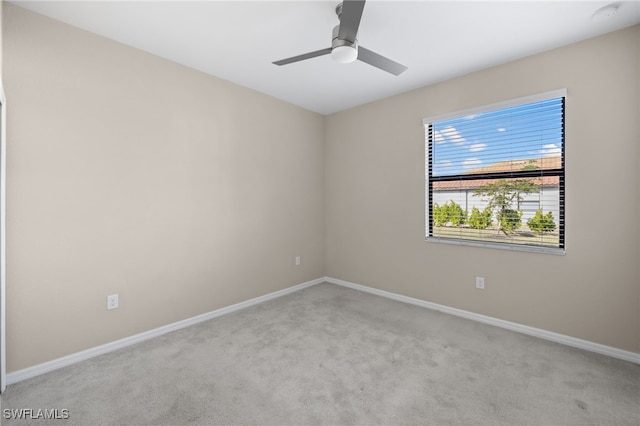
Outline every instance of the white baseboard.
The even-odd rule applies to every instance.
[[[640,354],[568,336],[549,331],[499,319],[421,300],[378,289],[329,277],[325,277],[326,282],[342,286],[391,299],[464,318],[490,325],[518,332],[524,334],[582,349],[638,364],[640,364]]]
[[[329,277],[323,277],[242,302],[125,338],[66,356],[7,374],[6,379],[7,385],[12,384],[67,366],[138,343],[230,313],[252,306],[322,283],[326,282],[383,297],[491,325],[597,353],[635,363],[640,365],[640,354],[548,331],[454,308],[382,290]]]
[[[33,366],[6,374],[6,384],[12,384],[94,357],[101,355],[156,337],[181,329],[242,309],[262,303],[303,289],[326,281],[323,277],[317,279],[232,305],[164,326],[76,353]]]

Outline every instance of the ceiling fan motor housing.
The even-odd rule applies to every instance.
[[[346,63],[352,62],[356,60],[358,56],[358,44],[356,39],[353,43],[347,40],[339,39],[338,35],[340,25],[333,27],[332,38],[332,50],[331,54],[333,59],[337,61],[337,62]]]

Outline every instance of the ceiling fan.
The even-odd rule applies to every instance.
[[[399,75],[407,69],[407,67],[363,47],[358,45],[357,34],[361,18],[366,0],[345,0],[336,7],[336,13],[340,22],[333,30],[332,47],[327,48],[272,62],[274,64],[280,66],[329,54],[338,62],[347,63],[355,61],[356,59],[395,75]]]

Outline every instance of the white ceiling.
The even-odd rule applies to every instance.
[[[620,7],[614,17],[592,17],[597,10],[612,3],[608,1],[394,1],[370,0],[366,3],[358,35],[360,45],[408,66],[408,70],[397,77],[358,61],[350,64],[340,64],[325,56],[280,67],[273,65],[272,61],[331,46],[331,30],[338,23],[335,8],[339,1],[235,1],[38,1],[11,1],[20,6],[95,33],[320,113],[328,114],[512,60],[640,23],[640,0],[616,2]]]

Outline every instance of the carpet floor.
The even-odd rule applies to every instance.
[[[69,425],[480,425],[640,425],[640,365],[635,364],[334,285],[320,284],[297,292],[9,386],[2,396],[2,425],[54,424]],[[47,409],[68,410],[68,419],[7,419],[7,409]]]

